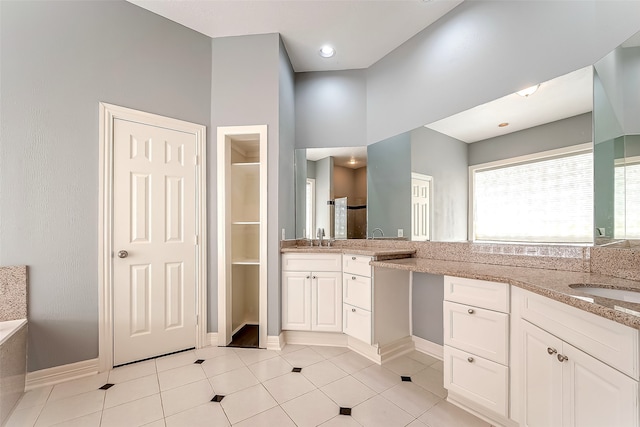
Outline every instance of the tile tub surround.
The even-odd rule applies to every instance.
[[[4,425],[4,421],[9,415],[11,411],[24,392],[26,369],[26,351],[27,329],[26,321],[14,321],[10,322],[20,324],[13,333],[7,336],[0,344],[0,425]]]
[[[409,258],[397,260],[375,261],[370,264],[377,267],[407,270],[415,272],[443,275],[505,283],[516,286],[628,326],[640,330],[640,304],[613,300],[606,298],[589,295],[570,287],[571,284],[592,284],[601,287],[616,287],[640,291],[640,282],[596,273],[589,273],[497,265],[455,261],[449,261],[419,258]]]
[[[0,321],[23,319],[27,318],[27,266],[8,266],[6,267],[0,267]]]

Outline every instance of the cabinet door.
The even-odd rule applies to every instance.
[[[282,330],[311,330],[311,273],[283,271],[282,276]]]
[[[346,304],[343,304],[343,332],[348,335],[353,337],[368,344],[372,344],[372,320],[370,311]]]
[[[526,321],[521,321],[523,354],[522,367],[523,395],[522,420],[520,425],[528,427],[547,427],[560,426],[562,421],[562,364],[558,361],[557,356],[562,350],[562,341]]]
[[[587,427],[616,426],[638,426],[638,382],[570,345],[564,343],[562,355],[568,358],[562,363],[555,362],[563,367],[563,397],[564,403],[563,426]]]
[[[339,272],[312,272],[311,287],[311,330],[317,331],[338,332],[342,332],[342,274]]]

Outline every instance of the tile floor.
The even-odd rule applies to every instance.
[[[338,426],[425,427],[484,426],[488,424],[446,402],[446,391],[442,386],[442,362],[417,351],[400,357],[380,366],[345,348],[289,345],[281,351],[216,347],[208,347],[114,369],[109,372],[30,391],[19,402],[5,427],[77,426],[81,427],[136,426],[163,427],[236,426],[243,427]],[[293,372],[293,368],[301,368],[300,372]]]

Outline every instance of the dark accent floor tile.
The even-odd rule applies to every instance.
[[[410,376],[401,376],[401,380],[404,382],[412,382],[412,380]]]
[[[114,384],[108,383],[105,384],[101,387],[98,389],[103,390],[107,390],[112,387],[114,386]]]
[[[296,367],[295,366],[292,370],[292,372],[296,373],[300,373],[302,370],[302,368]]]
[[[213,402],[221,402],[225,396],[223,395],[216,395],[210,400]]]
[[[345,415],[350,416],[351,414],[352,408],[340,407],[339,414],[341,415]]]
[[[199,359],[195,361],[194,364],[202,364],[205,360],[203,359]]]

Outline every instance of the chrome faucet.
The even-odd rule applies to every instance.
[[[377,228],[373,229],[371,236],[372,239],[375,239],[375,233],[376,231],[380,231],[381,235],[380,237],[384,237],[384,234],[382,229],[380,228]]]
[[[322,228],[318,228],[317,233],[317,237],[319,240],[318,246],[322,247],[323,238],[325,235],[324,229]]]

